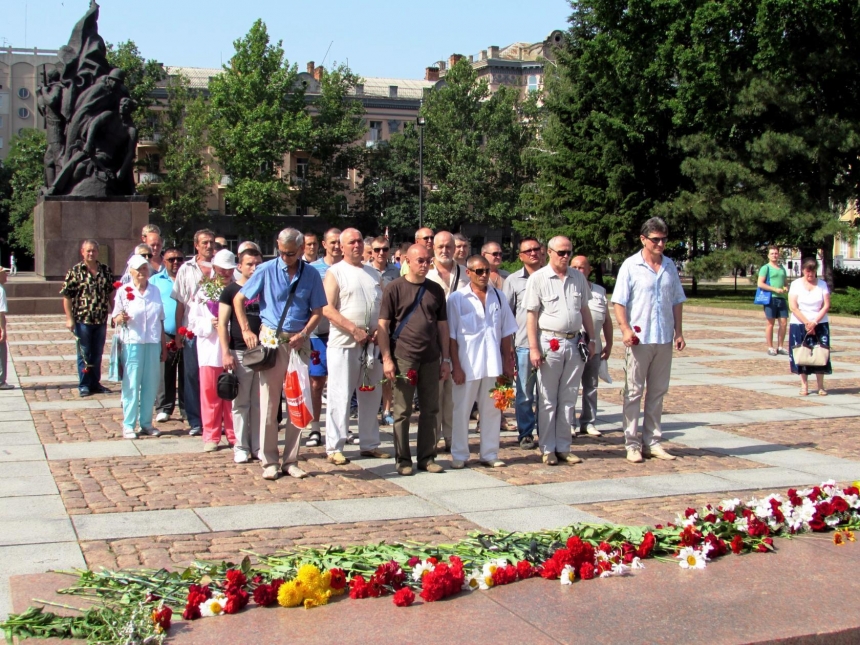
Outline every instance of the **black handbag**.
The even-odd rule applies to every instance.
[[[273,368],[276,362],[278,348],[269,347],[259,344],[255,347],[244,351],[241,361],[243,366],[254,371],[265,371]],[[280,335],[286,315],[291,304],[297,286],[300,280],[305,265],[304,261],[299,260],[301,263],[298,276],[292,286],[283,312],[280,318],[278,326],[275,334],[276,338]]]
[[[238,396],[239,386],[239,381],[237,376],[231,372],[224,372],[219,375],[217,382],[217,391],[218,397],[224,400],[232,401]]]

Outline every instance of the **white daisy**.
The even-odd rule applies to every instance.
[[[689,569],[702,569],[706,567],[706,558],[705,554],[691,547],[683,547],[678,554],[680,568]]]
[[[560,581],[562,585],[572,585],[575,579],[576,573],[574,568],[570,565],[565,565],[561,572]]]
[[[434,570],[434,565],[427,560],[424,560],[415,565],[412,572],[412,576],[414,581],[419,582],[422,580],[423,576],[430,572]]]

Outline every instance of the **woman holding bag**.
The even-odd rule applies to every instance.
[[[793,282],[788,294],[791,313],[790,326],[790,345],[792,349],[790,356],[791,373],[800,374],[801,384],[799,395],[804,396],[808,395],[808,374],[816,374],[819,397],[827,395],[824,385],[824,375],[832,373],[829,355],[826,364],[821,366],[805,366],[796,364],[794,350],[802,345],[810,347],[816,344],[829,350],[830,340],[828,312],[830,305],[830,293],[826,282],[817,278],[818,264],[816,258],[808,258],[803,261],[801,270],[802,278]]]
[[[147,259],[139,255],[133,255],[127,263],[131,280],[130,284],[117,290],[112,317],[122,341],[122,363],[124,370],[122,382],[123,438],[137,439],[135,428],[138,420],[142,433],[152,436],[159,436],[160,432],[151,424],[160,375],[159,362],[166,360],[166,340],[163,329],[164,310],[159,290],[149,284],[149,264]]]

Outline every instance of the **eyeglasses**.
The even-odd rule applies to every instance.
[[[298,255],[298,252],[290,252],[282,251],[278,251],[279,256],[284,257],[290,258],[294,257]]]
[[[493,257],[502,257],[503,253],[500,251],[496,252],[488,252],[484,254],[486,255],[490,255]]]
[[[667,240],[667,237],[646,237],[645,239],[649,240],[651,242],[656,245],[663,244],[665,244]]]
[[[153,255],[153,254],[150,253],[148,254],[143,253],[145,254],[139,254],[140,256],[145,258],[148,259],[152,259]]]
[[[468,269],[467,267],[467,270],[473,273],[478,276],[482,276],[490,273],[490,269],[486,268],[474,269]]]
[[[572,251],[573,250],[558,250],[552,249],[550,248],[549,250],[555,253],[559,256],[562,257],[566,257],[571,255]]]
[[[425,236],[423,237],[419,238],[424,241],[433,240],[433,236]]]
[[[390,250],[390,247],[383,247],[381,248],[374,248],[372,249],[374,253],[387,252]]]
[[[520,253],[522,254],[526,254],[539,253],[541,249],[541,247],[537,246],[539,247],[534,247],[527,249],[521,250]]]
[[[167,262],[175,263],[176,262],[180,263],[184,262],[184,258],[180,257],[172,257],[168,258],[164,258],[164,261]]]

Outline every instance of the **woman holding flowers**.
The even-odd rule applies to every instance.
[[[806,343],[810,346],[816,344],[829,349],[830,340],[828,312],[830,307],[830,293],[827,283],[817,277],[818,262],[815,258],[809,257],[802,262],[802,278],[793,282],[788,293],[789,307],[791,312],[789,341],[792,351],[789,356],[791,372],[800,376],[801,381],[800,396],[808,396],[808,374],[815,374],[817,380],[818,394],[824,397],[827,393],[824,387],[824,375],[832,373],[830,360],[823,366],[796,366],[793,349]]]
[[[232,415],[232,401],[220,399],[217,392],[218,377],[224,372],[222,350],[218,333],[219,300],[224,287],[233,281],[233,273],[237,266],[234,254],[225,248],[215,254],[212,263],[212,275],[202,280],[189,308],[189,321],[188,328],[197,338],[196,346],[199,369],[200,395],[200,404],[203,432],[204,452],[212,452],[217,450],[221,439],[222,427],[226,433],[228,442],[232,446],[236,444]]]
[[[167,340],[163,330],[164,311],[159,290],[149,284],[149,264],[147,259],[139,255],[133,255],[127,263],[132,282],[116,291],[112,316],[122,340],[122,363],[124,370],[122,382],[123,438],[137,439],[135,428],[138,422],[142,433],[159,437],[159,432],[151,423],[160,374],[159,362],[165,359]]]

